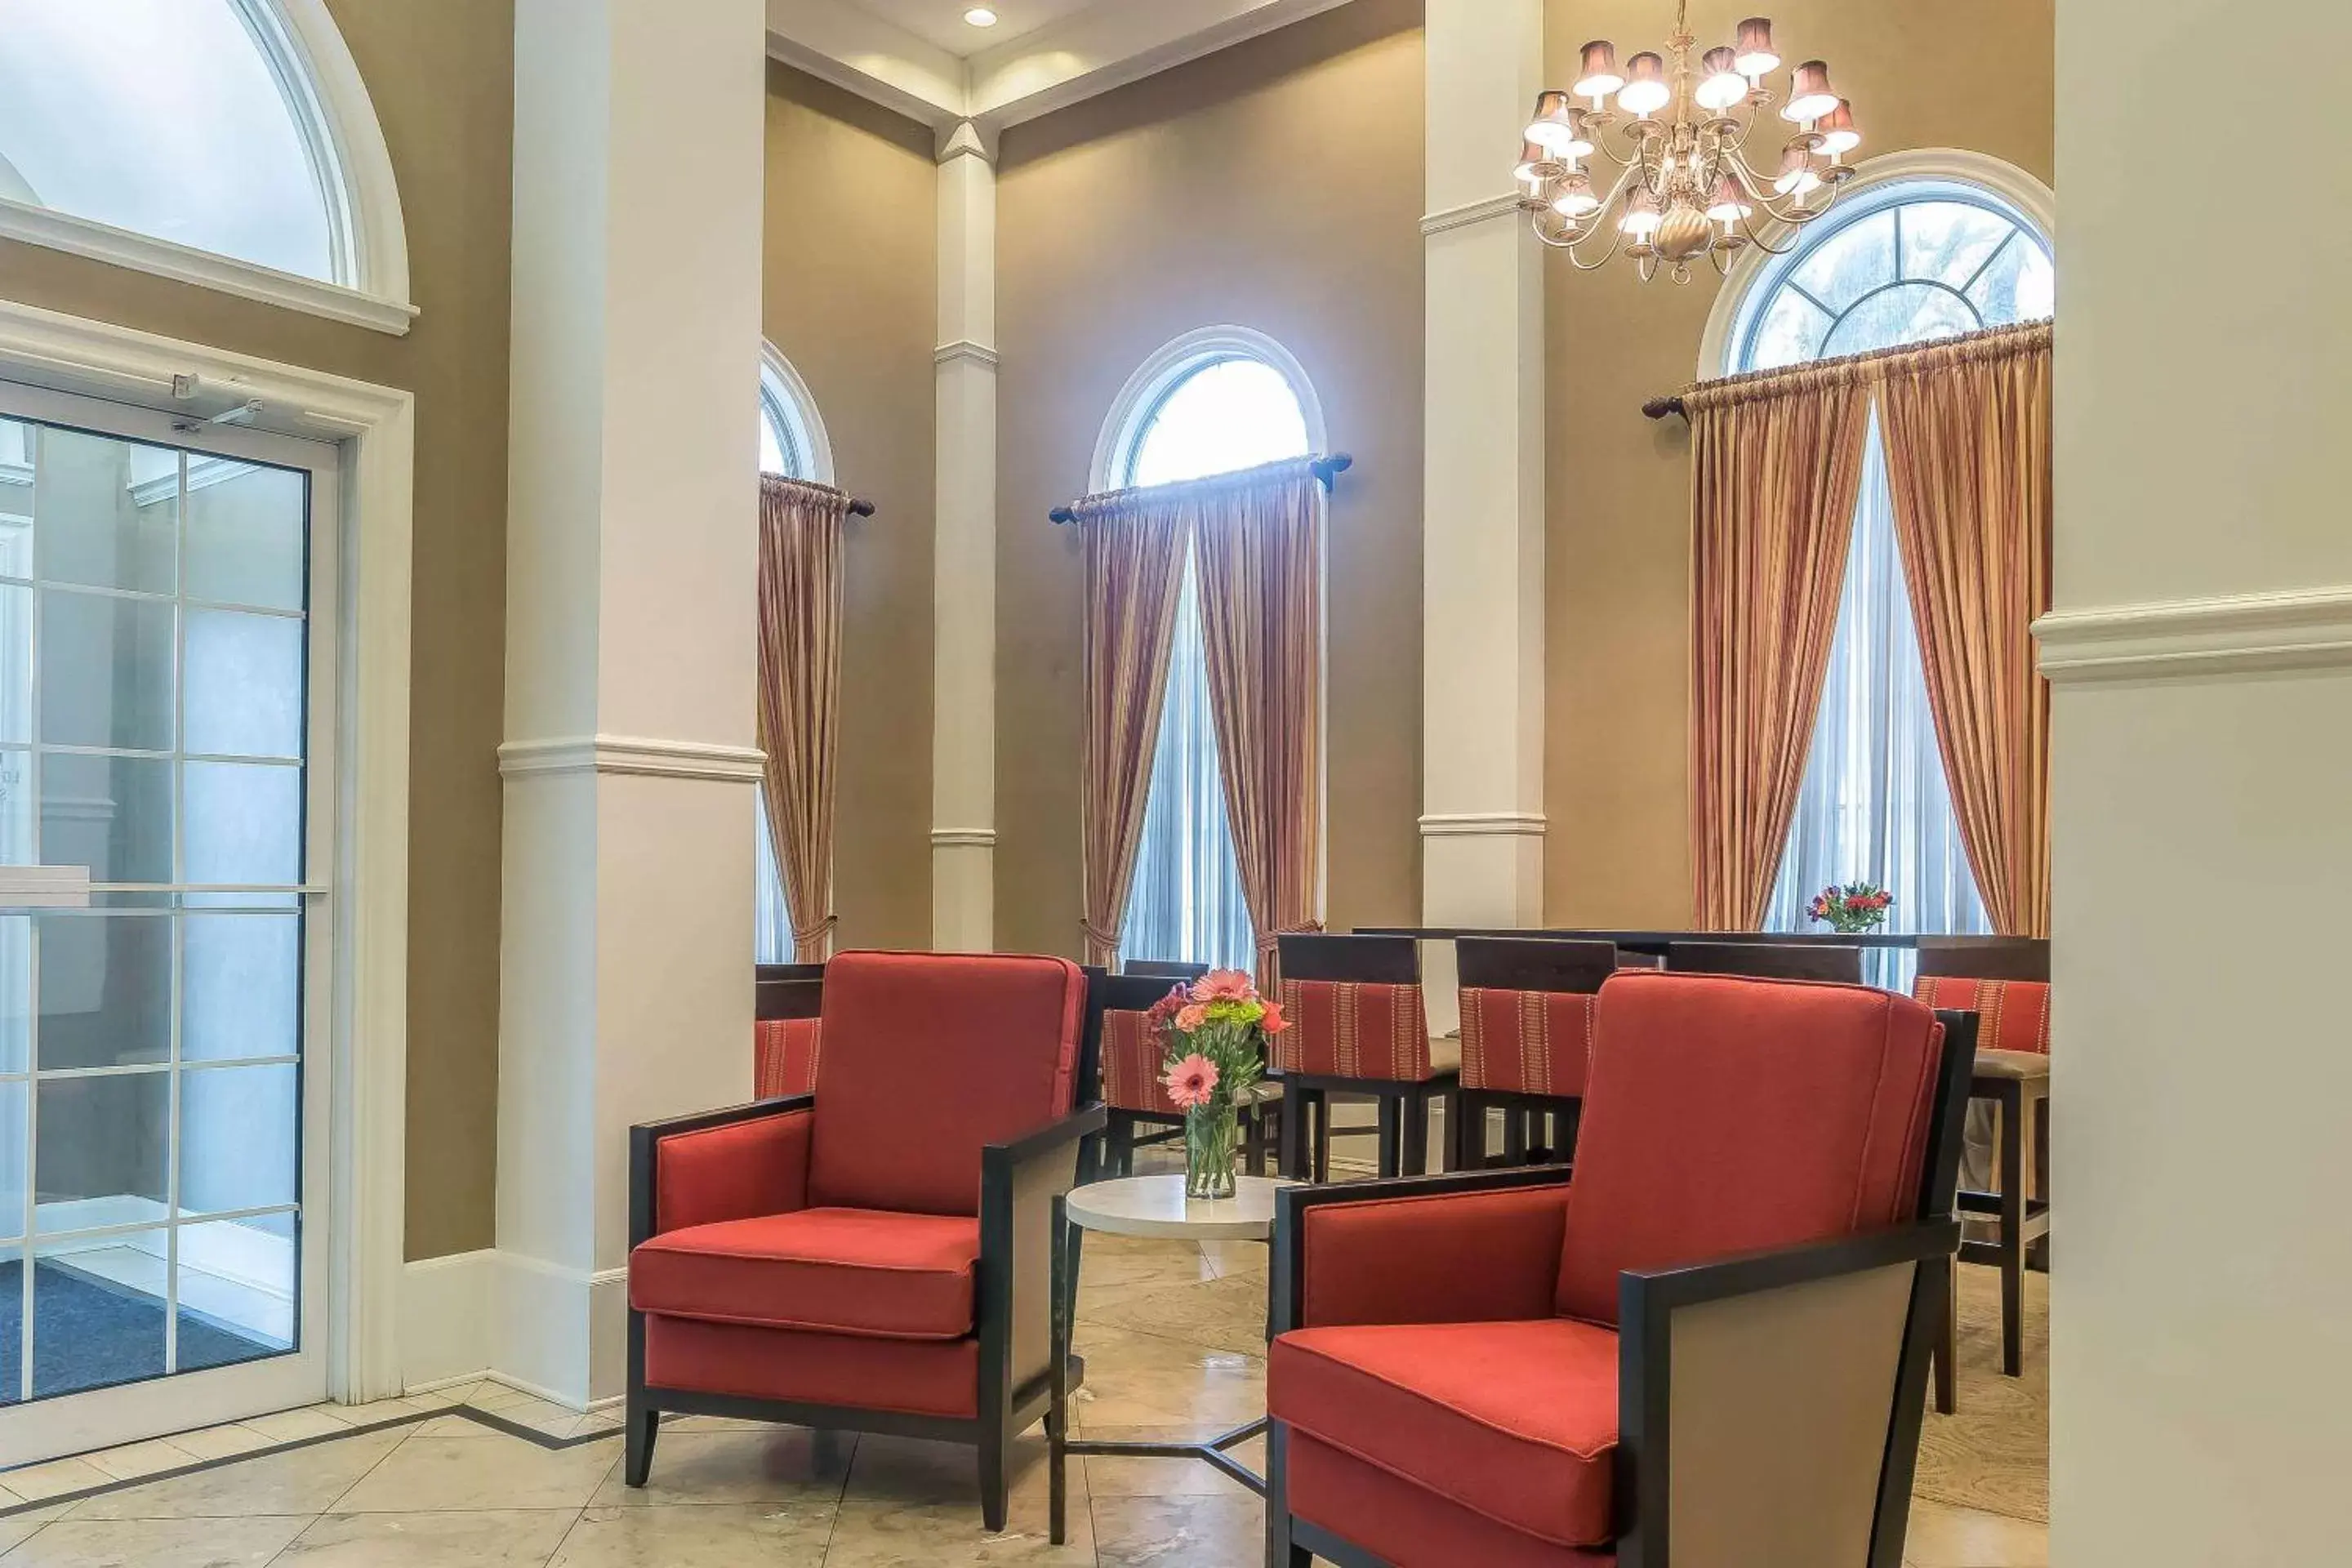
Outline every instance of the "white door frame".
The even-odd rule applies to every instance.
[[[329,1300],[324,1321],[330,1397],[355,1404],[404,1393],[396,1324],[404,1264],[410,670],[415,410],[413,394],[0,300],[0,379],[203,418],[258,398],[253,428],[331,441],[341,447],[340,720],[334,746],[341,833],[333,880],[339,897],[332,967]]]

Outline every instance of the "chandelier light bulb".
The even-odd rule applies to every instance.
[[[1549,160],[1546,150],[1532,141],[1524,145],[1521,159],[1514,172],[1514,178],[1531,188],[1531,193],[1541,185],[1545,177],[1543,167]]]
[[[1753,84],[1780,66],[1780,58],[1772,47],[1772,24],[1769,18],[1758,16],[1743,20],[1738,27],[1735,66]]]
[[[1704,108],[1720,114],[1743,102],[1749,91],[1748,79],[1737,68],[1735,51],[1727,47],[1717,47],[1706,51],[1701,61],[1703,76],[1695,94],[1696,100]]]
[[[1799,64],[1792,74],[1789,101],[1781,110],[1782,117],[1793,122],[1811,122],[1819,120],[1838,105],[1840,100],[1831,86],[1825,61],[1814,59]]]
[[[1564,155],[1568,147],[1577,140],[1577,121],[1571,118],[1579,112],[1571,109],[1567,93],[1549,89],[1538,95],[1534,114],[1525,132],[1525,140],[1556,155]]]
[[[1718,176],[1706,215],[1708,219],[1724,224],[1727,228],[1752,214],[1752,207],[1736,177],[1727,173]]]
[[[1553,204],[1554,210],[1570,220],[1580,220],[1598,209],[1601,205],[1600,199],[1594,193],[1589,177],[1580,173],[1570,176]]]
[[[1618,72],[1613,44],[1606,40],[1595,40],[1583,45],[1579,78],[1572,87],[1578,96],[1590,98],[1597,108],[1602,100],[1617,92],[1624,84],[1624,78]]]
[[[1647,185],[1635,184],[1629,195],[1618,226],[1625,235],[1636,240],[1645,240],[1660,228],[1663,219],[1658,196]]]
[[[1861,145],[1862,137],[1853,120],[1848,100],[1840,100],[1834,108],[1820,120],[1816,128],[1822,137],[1821,149],[1833,163]]]
[[[1664,77],[1662,58],[1654,52],[1644,51],[1633,57],[1629,63],[1629,77],[1618,94],[1618,104],[1628,113],[1643,118],[1664,108],[1671,101],[1672,92]]]
[[[1774,191],[1782,195],[1794,195],[1801,200],[1823,184],[1813,165],[1811,153],[1801,145],[1793,143],[1783,151],[1780,172],[1774,182]]]

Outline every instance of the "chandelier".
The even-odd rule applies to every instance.
[[[1738,251],[1750,243],[1772,251],[1753,226],[1758,211],[1784,225],[1802,225],[1827,210],[1853,172],[1843,161],[1862,142],[1846,102],[1832,90],[1826,63],[1813,58],[1794,67],[1776,115],[1790,128],[1769,175],[1751,164],[1748,144],[1767,127],[1777,99],[1764,79],[1780,66],[1769,18],[1750,17],[1738,24],[1736,45],[1710,47],[1692,64],[1697,41],[1686,26],[1686,0],[1677,0],[1676,26],[1665,44],[1672,68],[1655,52],[1634,53],[1621,74],[1613,44],[1601,39],[1583,46],[1579,78],[1569,90],[1540,93],[1517,173],[1536,234],[1583,270],[1598,270],[1622,249],[1646,282],[1663,267],[1679,282],[1688,282],[1693,261],[1705,255],[1721,273]],[[1605,228],[1607,249],[1589,258],[1586,252]]]

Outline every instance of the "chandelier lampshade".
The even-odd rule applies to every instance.
[[[1740,20],[1732,41],[1702,47],[1686,25],[1687,0],[1677,0],[1675,23],[1663,51],[1642,50],[1628,56],[1621,71],[1614,44],[1600,38],[1583,45],[1571,88],[1542,92],[1526,132],[1516,172],[1535,233],[1582,270],[1598,269],[1622,251],[1646,279],[1664,270],[1684,282],[1702,257],[1725,272],[1732,257],[1749,244],[1771,247],[1778,230],[1808,223],[1828,209],[1855,172],[1844,160],[1863,143],[1851,104],[1836,93],[1825,60],[1809,58],[1790,70],[1780,91],[1769,80],[1783,64],[1769,17]]]

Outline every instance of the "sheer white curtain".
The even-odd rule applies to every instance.
[[[1144,825],[1122,934],[1119,959],[1178,960],[1249,971],[1255,964],[1255,934],[1244,901],[1226,814],[1207,679],[1195,567],[1188,556],[1171,645],[1169,685],[1155,756]]]
[[[1764,922],[1768,931],[1820,931],[1805,916],[1811,897],[1828,885],[1865,879],[1882,883],[1896,896],[1885,930],[1896,933],[1983,933],[1991,931],[1959,837],[1936,734],[1896,540],[1883,444],[1873,414],[1843,593],[1814,740],[1781,868]],[[1913,953],[1890,952],[1868,954],[1865,975],[1876,984],[1907,991],[1916,962]]]
[[[755,789],[756,827],[755,963],[791,963],[796,956],[791,919],[780,867],[776,858],[765,804],[764,791]]]

